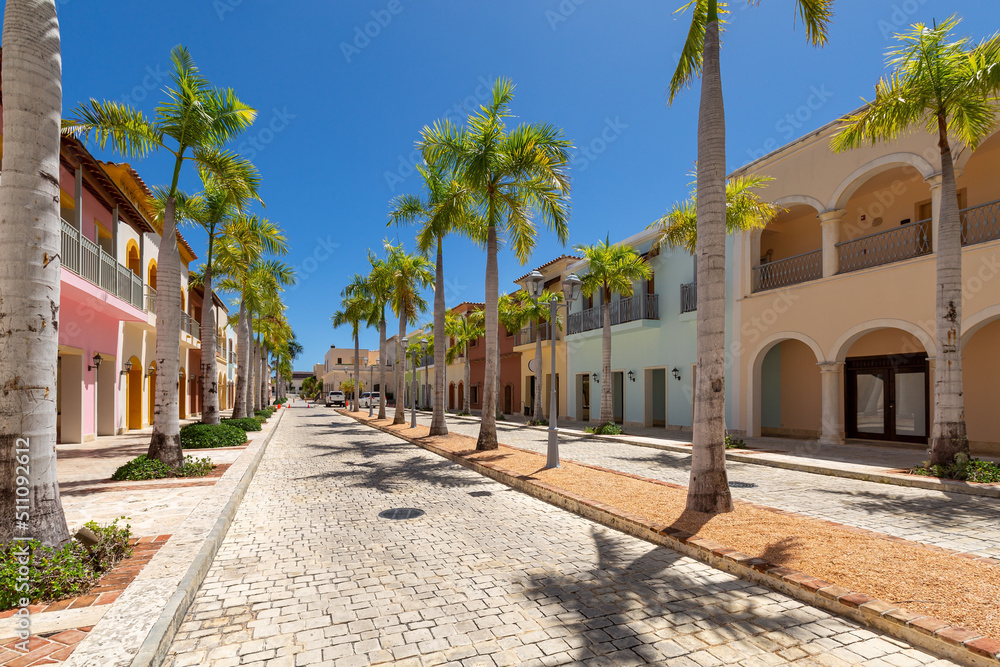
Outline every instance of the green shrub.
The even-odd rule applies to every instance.
[[[266,420],[273,416],[274,410],[273,408],[267,408],[254,412],[254,417],[260,419]]]
[[[472,416],[471,412],[463,411],[457,413],[457,416]]]
[[[737,437],[735,437],[729,434],[725,434],[725,445],[726,449],[742,449],[747,447],[745,441]]]
[[[106,526],[100,526],[94,522],[88,522],[85,526],[98,535],[99,543],[89,550],[80,542],[73,540],[58,548],[46,547],[36,540],[0,544],[0,609],[10,609],[19,606],[20,598],[27,598],[33,603],[41,600],[52,601],[84,594],[93,587],[103,574],[109,571],[118,563],[132,554],[132,549],[129,545],[130,526],[118,527],[118,519]],[[19,569],[26,567],[27,581],[23,580],[23,569],[19,580]],[[26,566],[19,561],[27,560]]]
[[[956,455],[952,463],[945,465],[931,465],[929,461],[924,461],[922,465],[909,469],[911,474],[949,479],[953,479],[977,483],[1000,483],[1000,464],[979,459],[970,458],[966,455],[961,453]]]
[[[249,418],[229,419],[225,419],[221,420],[221,423],[228,424],[240,428],[245,432],[258,431],[262,430],[261,422],[256,417],[247,417]]]
[[[174,470],[161,461],[154,459],[150,459],[144,454],[118,468],[111,477],[116,481],[135,481],[157,479],[169,477],[202,477],[208,474],[214,468],[209,458],[197,459],[191,456],[186,456],[180,470]]]
[[[541,419],[533,419],[528,421],[528,425],[535,426],[549,426],[549,421],[543,418]]]
[[[284,405],[288,400],[287,398],[283,397],[282,398],[278,398],[275,402],[276,405]]]
[[[609,422],[600,426],[592,427],[585,427],[585,432],[593,434],[610,435],[621,435],[625,433],[624,429],[619,425],[613,422]]]
[[[194,423],[183,427],[180,431],[181,446],[186,449],[212,448],[238,446],[247,442],[246,432],[234,425],[222,423],[215,425]]]

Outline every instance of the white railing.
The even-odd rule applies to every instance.
[[[67,221],[61,219],[61,252],[62,266],[93,284],[138,308],[143,309],[143,284],[141,278],[133,273],[95,243],[84,236]]]

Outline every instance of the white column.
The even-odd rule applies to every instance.
[[[841,412],[841,380],[844,362],[824,362],[819,364],[821,375],[822,407],[822,431],[819,443],[824,445],[837,444],[843,444],[844,440]]]
[[[837,274],[839,270],[839,258],[836,245],[841,241],[841,222],[847,210],[837,209],[820,213],[818,217],[820,221],[822,232],[823,266],[823,278],[829,277]]]
[[[932,231],[932,251],[936,253],[938,246],[941,204],[942,184],[942,177],[939,173],[924,179],[931,191],[932,207],[932,221],[931,225]]]

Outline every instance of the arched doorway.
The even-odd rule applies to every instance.
[[[465,405],[465,401],[464,382],[459,381],[457,389],[457,401],[458,409],[462,412],[470,407]]]
[[[154,422],[155,403],[156,375],[156,363],[154,360],[150,365],[151,372],[148,378],[148,421],[151,426]]]
[[[225,377],[221,372],[218,377],[217,388],[217,394],[219,397],[219,410],[224,410],[228,407],[226,404],[227,394],[225,381]]]
[[[143,428],[142,419],[143,371],[142,362],[134,356],[129,359],[130,369],[127,375],[127,430],[137,430]]]
[[[133,274],[141,278],[142,273],[141,268],[139,250],[135,241],[130,240],[127,245],[127,267]]]
[[[148,277],[147,281],[150,288],[151,288],[155,291],[157,288],[157,264],[155,260],[151,260],[149,263],[148,272]]]
[[[184,420],[187,416],[187,384],[185,370],[181,367],[179,374],[178,392],[179,418]]]
[[[747,432],[752,436],[770,435],[796,437],[812,437],[819,434],[823,426],[823,406],[818,364],[822,362],[824,355],[819,345],[810,337],[796,331],[784,331],[765,339],[750,357]]]
[[[454,410],[455,408],[455,384],[450,382],[448,392],[448,405],[449,409]]]
[[[513,402],[513,389],[512,385],[508,384],[504,386],[503,409],[503,414],[512,414]]]
[[[1000,312],[988,318],[984,318],[966,329],[963,336],[962,357],[963,395],[968,439],[973,453],[996,454],[1000,449],[1000,412],[996,408],[996,398],[1000,393],[1000,356],[996,352],[1000,347]],[[974,315],[970,320],[977,319]]]

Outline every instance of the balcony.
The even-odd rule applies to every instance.
[[[680,285],[680,314],[696,312],[697,308],[697,282],[686,283]]]
[[[822,277],[822,250],[816,250],[763,264],[753,267],[753,292],[760,292],[818,279]]]
[[[544,342],[552,340],[552,328],[551,323],[546,322],[542,324],[540,337],[537,325],[531,325],[520,330],[515,341],[515,346],[534,344],[540,339]],[[556,327],[556,340],[559,340],[559,331]]]
[[[615,325],[644,320],[659,320],[658,303],[658,294],[645,294],[631,297],[625,297],[613,302],[609,305],[611,325]],[[603,307],[596,307],[569,315],[567,333],[571,335],[599,329],[603,327]]]
[[[181,331],[190,335],[196,340],[200,340],[200,326],[196,319],[183,311],[181,314]]]
[[[61,220],[61,252],[62,266],[100,288],[139,309],[143,309],[143,284],[141,279],[96,244],[88,239],[65,220]]]
[[[931,219],[915,222],[836,244],[839,264],[839,273],[847,273],[926,255],[931,253]]]
[[[993,240],[1000,239],[1000,200],[998,200],[977,206],[964,209],[960,211],[962,226],[962,244],[968,246]]]

